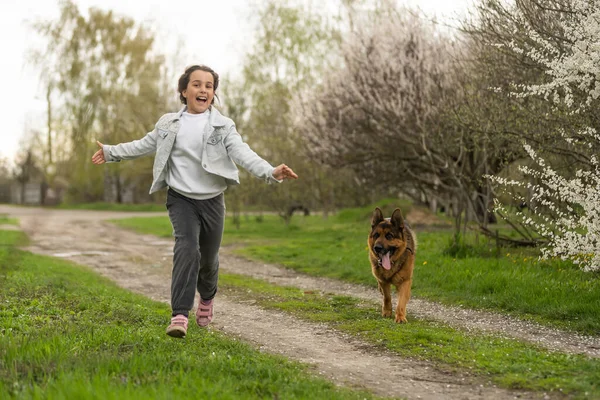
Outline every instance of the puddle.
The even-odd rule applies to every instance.
[[[21,230],[20,226],[16,225],[8,224],[0,224],[0,230],[19,231]]]
[[[55,253],[51,256],[62,258],[65,258],[84,255],[89,256],[103,256],[110,255],[110,253],[109,252],[97,251],[75,251],[71,252]]]
[[[148,244],[160,246],[165,246],[172,245],[172,241],[162,240],[156,240],[156,238],[150,238],[144,237],[143,240]]]

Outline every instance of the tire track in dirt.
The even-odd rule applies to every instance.
[[[249,301],[237,301],[222,290],[215,307],[216,314],[213,328],[251,343],[264,351],[282,355],[311,365],[317,373],[340,385],[366,389],[378,395],[414,399],[482,399],[551,398],[544,394],[504,390],[467,373],[447,373],[426,362],[402,358],[322,325],[301,321],[284,313],[262,309]],[[166,214],[52,210],[0,206],[0,212],[20,218],[22,228],[30,237],[31,245],[25,249],[35,253],[66,258],[79,264],[86,265],[125,288],[163,302],[169,301],[172,240],[137,234],[117,227],[104,220],[108,219]],[[232,255],[230,249],[224,248],[221,254],[221,265],[224,272],[242,273],[278,284],[354,296],[373,301],[378,298],[378,293],[370,289],[326,279],[307,277],[276,266],[248,261]],[[414,298],[409,305],[415,315],[420,315],[416,308],[425,308]],[[191,325],[189,335],[198,327]],[[165,315],[165,327],[169,319]]]

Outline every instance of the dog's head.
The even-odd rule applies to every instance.
[[[391,218],[384,218],[381,210],[377,208],[373,211],[371,231],[368,241],[370,251],[373,256],[377,258],[380,266],[390,271],[392,263],[398,259],[403,254],[407,247],[407,234],[405,224],[400,209],[395,209]]]

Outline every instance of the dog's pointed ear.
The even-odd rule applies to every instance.
[[[372,219],[371,224],[372,228],[373,228],[379,224],[380,222],[384,220],[383,214],[381,210],[377,207],[376,207],[372,215]]]
[[[396,227],[401,230],[405,229],[404,228],[404,220],[400,209],[396,208],[393,213],[391,219],[392,225]]]

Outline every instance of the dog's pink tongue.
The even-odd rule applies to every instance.
[[[391,269],[390,254],[388,251],[382,258],[382,265],[384,269],[389,270]]]

